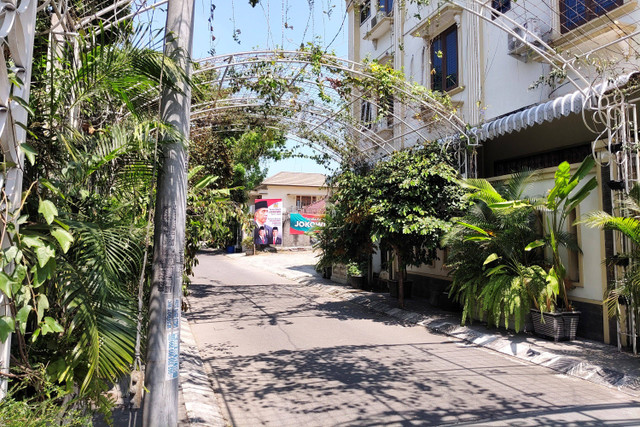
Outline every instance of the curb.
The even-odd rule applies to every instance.
[[[180,343],[180,366],[179,370],[180,382],[180,389],[182,393],[190,426],[224,427],[229,426],[222,414],[207,374],[199,351],[188,321],[183,314],[181,320]]]
[[[482,332],[450,320],[438,315],[430,316],[393,307],[383,302],[373,301],[368,297],[368,292],[345,287],[318,283],[319,278],[308,274],[303,277],[298,274],[296,276],[277,273],[282,276],[313,288],[317,290],[367,308],[372,311],[390,316],[406,323],[425,327],[429,331],[454,337],[474,345],[496,351],[538,365],[546,367],[565,375],[571,376],[616,389],[635,397],[640,397],[640,375],[633,375],[596,365],[582,358],[558,354],[536,346],[528,342],[520,342],[498,334]],[[638,372],[640,372],[640,358],[639,365]]]

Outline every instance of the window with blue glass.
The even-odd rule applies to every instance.
[[[561,24],[561,32],[565,33],[597,17],[605,14],[609,11],[623,5],[623,0],[560,0]]]
[[[393,0],[378,0],[378,10],[388,15],[393,11]]]
[[[430,71],[431,75],[431,90],[448,91],[458,86],[458,51],[457,26],[453,25],[437,36],[431,41],[430,52],[431,67]]]

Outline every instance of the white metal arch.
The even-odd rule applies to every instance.
[[[214,114],[231,109],[240,111],[266,105],[271,111],[288,110],[294,118],[289,123],[297,122],[312,126],[311,132],[325,132],[332,137],[342,137],[346,143],[359,150],[365,156],[375,158],[385,155],[402,146],[411,145],[418,141],[438,140],[445,141],[447,136],[456,135],[461,139],[466,139],[466,125],[455,113],[453,108],[444,104],[438,96],[428,91],[418,91],[416,86],[395,77],[391,90],[395,97],[394,108],[390,108],[384,118],[374,117],[362,119],[354,116],[361,112],[359,103],[368,103],[372,114],[385,107],[384,102],[369,89],[375,86],[376,76],[371,73],[371,64],[361,64],[316,51],[303,50],[299,51],[276,50],[243,52],[231,55],[222,55],[199,60],[200,67],[195,71],[195,75],[211,74],[200,83],[225,96],[193,105],[191,118],[201,120],[203,114]],[[265,78],[275,78],[281,79],[282,91],[275,99],[269,99],[257,93],[256,84]],[[346,80],[360,82],[361,87],[353,88],[346,97],[339,83]]]

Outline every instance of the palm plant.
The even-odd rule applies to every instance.
[[[145,229],[148,223],[153,191],[158,131],[171,132],[169,128],[151,117],[155,116],[159,84],[174,86],[177,80],[186,78],[172,60],[125,37],[103,44],[89,35],[78,39],[79,54],[71,60],[71,51],[64,50],[59,57],[43,55],[35,70],[31,101],[35,115],[31,122],[29,143],[38,154],[36,163],[27,169],[26,178],[41,199],[51,199],[57,207],[59,225],[73,235],[74,241],[67,253],[56,253],[55,270],[51,269],[43,289],[48,298],[50,309],[64,329],[54,342],[47,337],[30,348],[32,359],[49,363],[47,374],[94,401],[103,403],[102,393],[106,385],[128,371],[134,356],[136,287],[142,268]],[[24,209],[35,224],[37,220],[38,205],[27,202]]]
[[[614,230],[623,234],[631,243],[629,251],[614,258],[606,259],[610,263],[616,263],[620,257],[630,260],[622,281],[610,285],[605,298],[610,316],[619,315],[619,301],[623,300],[631,306],[634,313],[638,313],[640,305],[640,188],[639,184],[634,184],[620,208],[625,216],[614,216],[602,211],[593,212],[586,215],[580,222],[588,225],[606,230]],[[637,324],[640,319],[636,319]]]
[[[61,341],[68,346],[69,352],[61,354],[59,359],[51,365],[49,372],[57,381],[80,384],[80,391],[100,391],[100,389],[89,390],[95,378],[114,379],[126,373],[133,359],[133,348],[135,340],[135,301],[128,286],[136,281],[142,261],[142,230],[137,227],[67,221],[77,241],[67,255],[58,259],[58,267],[53,279],[54,285],[50,294],[65,312],[65,332]]]
[[[523,198],[524,189],[531,178],[526,174],[517,174],[498,190],[485,180],[468,180],[464,184],[471,192],[468,197],[476,203],[445,241],[452,249],[453,282],[450,294],[463,304],[463,322],[476,308],[482,308],[497,325],[503,317],[508,327],[508,316],[515,316],[517,330],[531,305],[542,311],[555,311],[560,297],[566,310],[570,309],[567,291],[567,273],[560,254],[560,247],[579,250],[575,236],[565,231],[566,223],[571,213],[589,194],[597,184],[595,177],[578,187],[594,166],[593,157],[587,157],[572,176],[569,163],[561,163],[555,173],[554,185],[545,197],[534,199]],[[535,232],[534,210],[541,212],[544,225],[540,225],[540,233]],[[537,249],[547,246],[550,250],[552,259],[547,263]]]
[[[451,275],[453,279],[449,294],[463,306],[462,323],[483,311],[487,313],[489,322],[499,326],[503,319],[508,328],[510,316],[514,318],[516,331],[521,328],[525,316],[544,282],[544,271],[539,265],[543,259],[537,251],[526,251],[524,247],[539,237],[533,208],[524,198],[524,192],[537,177],[530,172],[521,172],[514,175],[502,184],[495,186],[483,179],[467,179],[461,184],[470,191],[465,197],[473,203],[466,214],[444,238],[442,243],[449,248],[448,265],[452,268]],[[515,203],[516,199],[524,202]]]
[[[150,207],[149,192],[152,185],[152,123],[127,122],[103,129],[92,136],[69,132],[65,134],[68,154],[71,159],[58,174],[38,180],[44,185],[41,191],[56,200],[61,220],[76,240],[67,253],[58,255],[56,261],[57,267],[48,283],[47,292],[51,305],[64,329],[54,355],[49,351],[41,355],[53,361],[47,371],[51,378],[61,382],[78,385],[80,394],[101,402],[105,381],[112,381],[127,372],[133,359],[136,325],[135,285],[142,267],[145,228]],[[48,346],[45,339],[41,345]]]
[[[560,297],[566,311],[572,309],[568,297],[567,291],[569,286],[566,268],[561,258],[560,249],[563,246],[571,250],[579,250],[575,236],[566,231],[566,223],[571,214],[578,206],[597,186],[597,181],[594,176],[578,188],[580,183],[594,167],[595,161],[592,156],[587,156],[575,172],[571,175],[569,163],[565,161],[559,165],[554,177],[554,185],[549,191],[546,197],[541,198],[536,201],[534,206],[543,213],[546,225],[544,239],[529,243],[527,250],[546,245],[551,250],[552,258],[552,265],[547,275],[547,281],[546,292],[540,296],[539,303],[541,310],[555,311],[557,303],[556,299]]]

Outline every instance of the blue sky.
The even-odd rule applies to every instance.
[[[196,0],[195,9],[194,58],[205,58],[213,48],[216,54],[221,54],[279,47],[295,50],[303,43],[314,40],[324,46],[330,44],[330,48],[339,56],[346,57],[348,45],[347,25],[344,0],[263,0],[253,9],[247,0]],[[328,173],[325,168],[308,159],[288,159],[283,161],[266,163],[270,175],[283,171]],[[210,23],[212,3],[216,6]],[[314,8],[310,14],[310,3]],[[310,148],[305,154],[312,154]],[[237,40],[233,40],[236,33]]]
[[[345,0],[263,0],[253,9],[247,0],[196,0],[196,22],[194,44],[194,57],[199,58],[209,56],[208,52],[213,46],[218,54],[246,51],[256,48],[264,48],[269,49],[283,46],[288,49],[296,49],[304,42],[321,39],[320,43],[326,46],[336,37],[330,47],[340,56],[347,56],[347,32],[339,30],[345,15]],[[211,3],[216,6],[213,15],[213,34],[216,40],[212,42],[208,19],[211,15]],[[239,43],[233,38],[234,32],[238,31],[237,36]],[[313,3],[313,13],[310,13],[309,3]],[[346,20],[342,30],[346,30]]]

